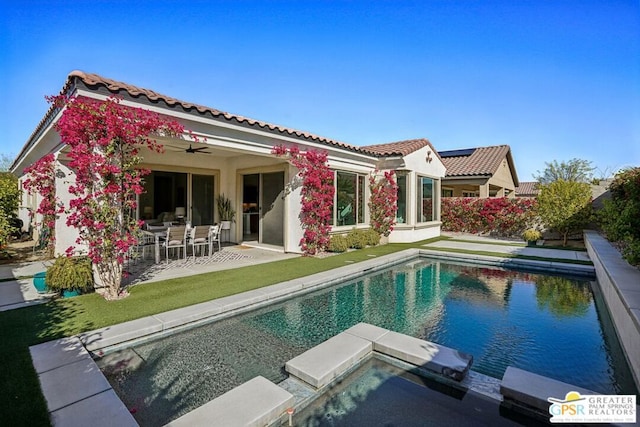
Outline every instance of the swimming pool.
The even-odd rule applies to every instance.
[[[317,291],[268,307],[127,349],[116,356],[127,361],[127,370],[121,370],[118,363],[102,363],[105,374],[120,397],[141,425],[162,425],[260,374],[276,383],[286,378],[283,368],[286,361],[357,323],[364,322],[438,343],[474,355],[474,370],[499,379],[509,365],[604,393],[635,393],[633,382],[614,332],[609,330],[608,315],[586,280],[419,259],[351,282]]]
[[[348,426],[391,426],[416,427],[449,425],[460,426],[485,426],[548,425],[501,406],[499,402],[477,393],[457,388],[450,384],[444,384],[432,378],[414,374],[374,356],[359,367],[307,406],[294,413],[292,421],[295,426],[331,427]]]

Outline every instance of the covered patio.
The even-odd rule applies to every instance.
[[[271,262],[298,257],[299,255],[268,248],[234,244],[225,244],[220,251],[216,251],[210,256],[198,256],[194,257],[190,255],[186,258],[172,258],[167,262],[155,263],[154,257],[141,258],[129,261],[124,267],[128,274],[123,281],[123,285],[134,285],[212,272]]]

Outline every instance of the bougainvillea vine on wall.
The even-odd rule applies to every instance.
[[[274,146],[271,153],[281,156],[286,156],[293,166],[297,168],[302,179],[301,198],[301,212],[300,217],[303,230],[303,236],[300,241],[300,245],[304,254],[313,255],[326,249],[329,243],[329,236],[333,214],[333,198],[334,194],[333,175],[327,164],[327,153],[311,150],[302,153],[296,146],[289,148],[282,146]]]
[[[88,254],[94,265],[94,272],[106,290],[105,297],[111,300],[123,296],[120,287],[123,274],[123,265],[130,248],[136,244],[140,222],[135,218],[136,196],[143,192],[142,178],[150,171],[136,167],[141,161],[139,147],[162,153],[163,147],[154,138],[159,136],[170,137],[182,137],[184,130],[183,126],[147,110],[125,106],[115,97],[110,97],[104,101],[78,97],[70,98],[59,96],[48,99],[58,107],[64,109],[61,117],[55,125],[63,143],[70,146],[68,167],[74,172],[75,182],[68,188],[73,198],[69,201],[67,225],[75,227],[80,235],[75,243],[88,246]],[[69,256],[76,249],[72,247],[66,251]]]
[[[54,154],[48,154],[37,161],[25,169],[25,174],[29,177],[23,181],[23,188],[31,194],[38,194],[41,198],[40,202],[35,212],[30,210],[29,215],[40,214],[42,218],[41,223],[34,224],[40,227],[40,239],[44,239],[46,243],[46,252],[49,257],[53,257],[55,248],[55,223],[59,214],[64,212],[64,208],[60,200],[56,195],[55,170],[55,158]]]
[[[388,236],[393,229],[396,223],[396,219],[398,192],[398,187],[395,178],[395,171],[385,171],[381,177],[377,170],[369,176],[370,194],[369,206],[371,227],[382,236]]]

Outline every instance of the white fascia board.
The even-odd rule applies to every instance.
[[[368,162],[361,162],[343,158],[339,157],[328,157],[328,165],[331,169],[342,170],[351,170],[359,172],[368,171],[366,172],[371,172],[375,169],[376,165],[376,161]]]
[[[45,155],[53,152],[54,153],[60,150],[64,146],[59,141],[51,147],[43,146],[43,140],[52,132],[56,132],[53,128],[54,124],[58,121],[64,109],[61,109],[51,122],[42,130],[37,138],[26,151],[21,151],[29,144],[30,140],[27,141],[19,154],[21,160],[11,169],[11,173],[15,174],[17,170],[20,171],[20,175],[23,175],[23,170],[34,162],[24,164],[26,160],[32,157],[39,151],[43,152],[43,154],[33,160],[36,161]]]

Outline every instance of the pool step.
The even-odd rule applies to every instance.
[[[208,426],[212,425],[229,426],[266,426],[284,414],[288,408],[293,407],[294,401],[293,395],[261,376],[258,376],[171,422],[166,425],[171,427],[190,426]]]
[[[328,384],[358,363],[372,352],[373,348],[371,341],[343,332],[329,339],[287,362],[284,367],[289,374],[296,377],[317,389]]]
[[[527,371],[509,366],[506,370],[500,386],[500,391],[507,403],[523,404],[527,407],[529,407],[548,417],[550,404],[547,398],[551,397],[559,399],[563,399],[569,391],[574,391],[584,395],[589,395],[598,394],[596,392],[559,381]]]
[[[378,340],[374,342],[374,350],[378,352],[427,369],[428,370],[457,381],[462,381],[467,374],[473,361],[473,356],[438,344],[401,334],[393,331],[390,331]]]
[[[285,368],[289,374],[318,389],[323,387],[349,370],[374,351],[418,366],[457,381],[464,379],[473,361],[472,356],[440,345],[391,331],[372,325],[364,323],[359,323],[300,355],[286,363]]]

